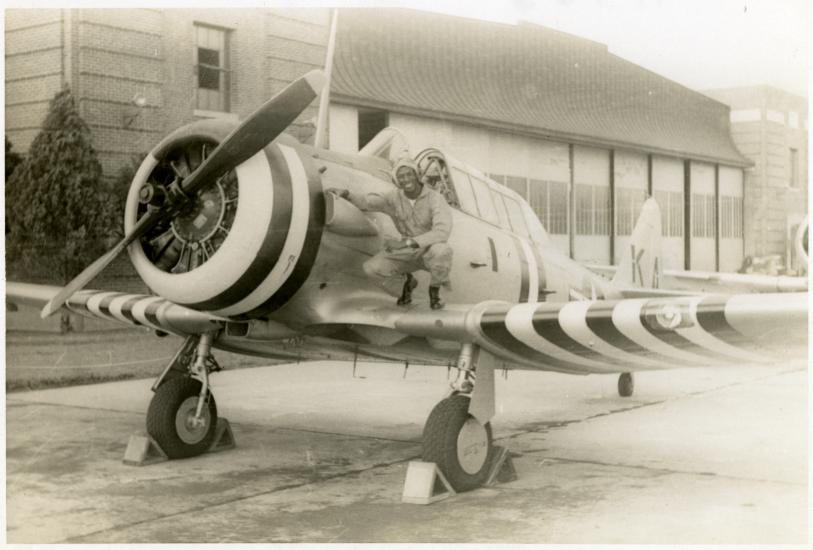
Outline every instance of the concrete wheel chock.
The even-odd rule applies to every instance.
[[[434,462],[410,461],[407,470],[401,502],[415,504],[429,504],[449,497],[457,493],[450,484]]]
[[[169,460],[167,455],[156,441],[144,431],[131,435],[123,459],[123,464],[134,466],[143,466]],[[218,418],[213,440],[207,452],[217,452],[236,448],[236,442],[229,421],[225,418]]]

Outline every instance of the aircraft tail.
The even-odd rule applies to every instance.
[[[633,286],[647,288],[658,288],[661,278],[662,270],[661,249],[661,217],[660,210],[654,198],[649,197],[643,204],[640,215],[631,235],[628,246],[624,252],[613,279],[613,283],[620,286]]]

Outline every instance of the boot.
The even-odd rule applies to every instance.
[[[411,274],[407,273],[406,276],[406,280],[403,287],[401,295],[397,302],[397,305],[402,306],[411,304],[412,298],[411,299],[413,289],[418,286],[418,282]]]
[[[443,301],[441,300],[439,292],[440,292],[440,286],[430,286],[429,289],[430,306],[432,310],[442,309],[445,305]]]

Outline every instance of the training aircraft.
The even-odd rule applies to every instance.
[[[210,374],[220,369],[211,352],[216,349],[271,358],[364,357],[455,367],[458,373],[449,394],[430,412],[423,432],[424,460],[436,463],[456,491],[469,490],[484,484],[494,452],[490,422],[495,413],[494,370],[525,369],[575,374],[616,373],[621,396],[633,394],[633,371],[776,360],[780,356],[759,351],[772,345],[805,353],[807,316],[806,293],[727,295],[688,294],[658,289],[660,214],[655,200],[647,199],[630,241],[630,248],[611,280],[600,277],[556,250],[529,205],[513,191],[436,149],[423,150],[416,159],[423,173],[454,207],[452,289],[445,291],[446,308],[433,311],[422,291],[408,307],[395,304],[404,279],[376,282],[366,277],[361,264],[399,234],[386,214],[362,212],[327,188],[347,189],[359,193],[391,190],[393,161],[408,148],[398,131],[387,128],[358,154],[342,154],[305,145],[282,133],[321,91],[325,77],[316,70],[295,81],[241,123],[219,120],[196,121],[171,133],[152,150],[135,175],[127,198],[124,239],[64,288],[9,282],[6,288],[8,301],[42,307],[44,317],[64,308],[84,315],[146,327],[185,338],[181,347],[154,384],[146,421],[148,432],[171,459],[203,454],[213,441],[218,411],[210,386]],[[154,295],[137,295],[82,289],[126,248],[134,267]],[[428,274],[418,272],[419,289],[427,289]]]

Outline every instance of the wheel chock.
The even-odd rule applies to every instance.
[[[169,458],[154,439],[144,432],[139,432],[130,436],[123,460],[123,464],[134,466],[142,466],[165,461]]]
[[[484,486],[491,486],[500,483],[504,483],[517,480],[518,478],[511,456],[510,451],[506,448],[499,446],[494,446],[494,457],[492,460],[491,470]]]
[[[402,497],[402,502],[406,503],[427,505],[457,494],[434,462],[410,461],[407,470]]]
[[[214,436],[212,444],[207,452],[214,452],[232,449],[236,447],[234,435],[228,420],[224,418],[218,418]]]

